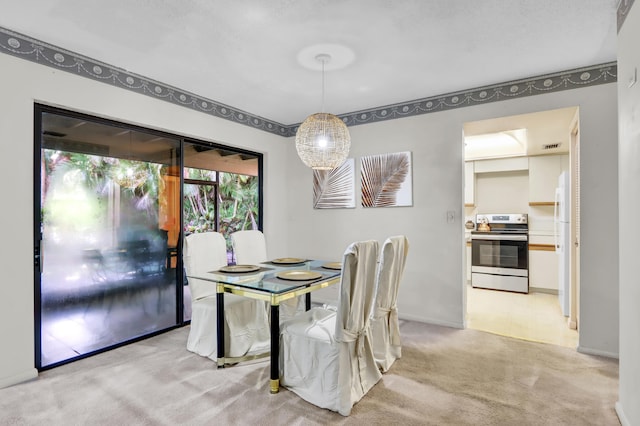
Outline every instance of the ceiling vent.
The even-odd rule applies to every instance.
[[[542,149],[545,150],[556,149],[560,147],[561,143],[555,143],[551,144],[547,144],[543,145]]]

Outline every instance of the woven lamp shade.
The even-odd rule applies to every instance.
[[[316,113],[306,118],[297,131],[295,140],[297,152],[304,164],[313,169],[318,170],[331,170],[341,165],[346,159],[348,155],[350,147],[350,135],[347,127],[342,120],[333,114],[325,113]]]

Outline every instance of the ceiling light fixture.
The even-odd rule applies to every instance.
[[[350,147],[350,135],[347,127],[341,119],[334,115],[324,112],[324,99],[325,85],[324,78],[325,64],[331,60],[331,56],[327,54],[319,54],[314,58],[322,64],[322,112],[313,114],[307,117],[299,127],[296,133],[295,142],[298,155],[305,165],[316,170],[331,170],[341,165],[347,158]]]
[[[464,137],[465,160],[506,157],[523,156],[527,155],[527,129],[519,129],[469,136]]]

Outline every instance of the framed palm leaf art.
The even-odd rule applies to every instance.
[[[332,170],[313,170],[313,201],[315,209],[350,208],[355,208],[355,167],[353,158],[347,158],[342,165]]]
[[[412,206],[412,169],[411,152],[401,152],[388,154],[367,156],[361,158],[361,181],[362,207],[381,207]]]

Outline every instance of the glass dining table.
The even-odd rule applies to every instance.
[[[279,393],[279,340],[280,328],[279,307],[282,302],[305,294],[306,311],[311,307],[311,292],[340,282],[340,262],[287,258],[281,258],[255,265],[233,265],[214,271],[187,276],[190,278],[195,278],[216,283],[217,329],[217,363],[219,369],[238,362],[270,356],[270,393]],[[267,352],[239,357],[225,357],[224,296],[227,293],[264,301],[270,304],[270,350]]]

